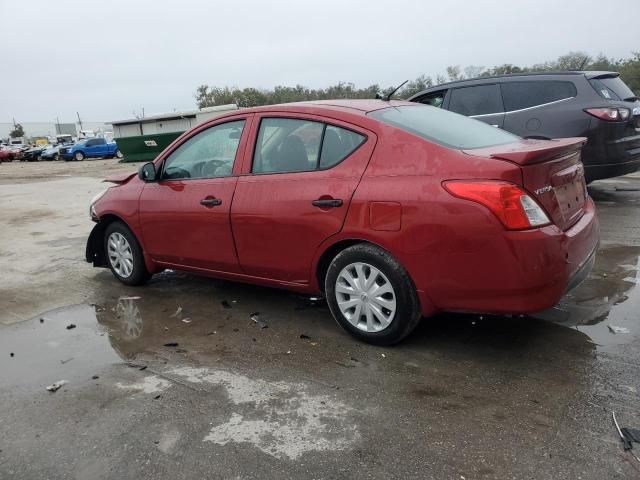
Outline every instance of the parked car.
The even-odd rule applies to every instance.
[[[0,162],[5,162],[14,160],[13,159],[13,155],[14,155],[12,150],[6,146],[0,146]]]
[[[117,279],[130,286],[144,283],[153,274],[168,268],[325,296],[336,320],[353,335],[372,344],[391,344],[404,338],[423,317],[441,311],[528,313],[548,309],[590,272],[600,236],[594,205],[587,192],[580,157],[585,138],[530,141],[452,112],[415,103],[374,100],[339,100],[252,108],[231,112],[199,125],[179,137],[152,162],[144,164],[138,172],[107,179],[115,184],[92,200],[89,213],[96,223],[87,242],[86,259],[97,267],[109,267]]]
[[[634,172],[640,168],[640,103],[638,98],[620,78],[617,72],[574,71],[570,72],[513,74],[452,82],[429,88],[411,97],[410,101],[432,105],[463,114],[524,137],[534,138],[587,137],[587,142],[583,150],[582,158],[586,171],[587,182]]]
[[[42,152],[46,149],[46,146],[35,146],[27,149],[22,152],[21,161],[38,161]]]
[[[99,137],[95,138],[83,139],[73,145],[60,148],[59,155],[66,160],[77,160],[79,161],[91,157],[105,157],[109,158],[116,157],[121,158],[122,156],[115,142],[108,142],[103,138]]]
[[[46,160],[59,160],[59,152],[60,148],[64,145],[49,145],[46,149],[42,151],[40,155],[41,159]]]

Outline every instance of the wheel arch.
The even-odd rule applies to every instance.
[[[147,269],[151,272],[154,266],[153,262],[147,254],[141,241],[133,228],[119,215],[112,213],[106,213],[101,216],[98,222],[92,230],[87,243],[86,258],[87,262],[92,263],[97,267],[108,267],[107,261],[104,249],[104,238],[106,230],[111,223],[119,222],[126,226],[131,232],[137,240],[143,252],[145,262]]]
[[[357,244],[369,244],[384,251],[396,259],[404,268],[410,280],[417,292],[423,315],[428,316],[433,314],[439,311],[432,299],[425,291],[418,289],[409,269],[403,265],[403,262],[386,247],[370,239],[358,237],[352,237],[348,238],[342,238],[325,247],[315,264],[315,275],[314,279],[317,284],[317,290],[325,295],[325,279],[326,273],[331,262],[340,252],[347,248]]]

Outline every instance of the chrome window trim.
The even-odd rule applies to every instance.
[[[576,98],[576,96],[572,96],[558,100],[528,107],[521,109],[514,110],[502,112],[491,113],[469,116],[469,118],[477,118],[494,115],[502,114],[506,114],[517,113],[546,106],[550,105],[555,104]]]

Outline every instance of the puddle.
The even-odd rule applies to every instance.
[[[103,367],[122,361],[111,346],[106,329],[97,322],[95,308],[88,305],[79,305],[55,310],[29,321],[2,328],[0,338],[0,354],[3,358],[0,362],[0,376],[3,388],[21,389],[28,388],[42,388],[60,380],[65,380],[72,384],[76,380],[86,381]],[[76,328],[67,329],[72,323]]]
[[[618,346],[630,343],[640,335],[640,247],[626,246],[605,246],[598,251],[594,268],[589,277],[577,288],[564,297],[555,308],[536,316],[577,330],[584,333],[603,351],[613,350]],[[618,326],[627,331],[624,333],[614,333]]]

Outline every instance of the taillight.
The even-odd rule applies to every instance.
[[[583,110],[586,112],[602,120],[609,121],[624,121],[628,119],[630,115],[630,111],[625,108],[621,108],[608,107],[604,108],[590,108]]]
[[[501,181],[461,181],[456,180],[443,182],[444,188],[454,196],[479,203],[491,210],[508,230],[519,230],[543,226],[549,224],[550,220],[542,208],[525,191],[515,184]]]

